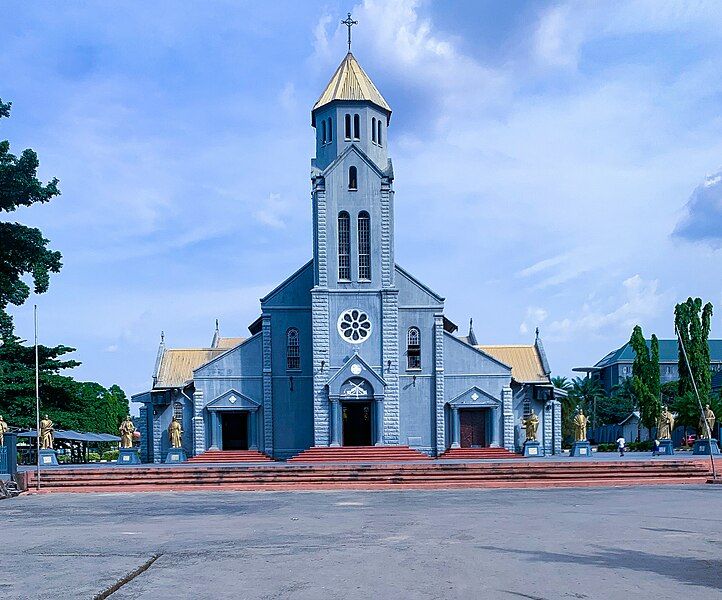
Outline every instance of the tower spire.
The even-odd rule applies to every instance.
[[[351,13],[349,12],[346,19],[341,21],[341,23],[347,26],[348,30],[348,52],[351,53],[351,29],[353,25],[357,25],[358,21],[352,19]]]

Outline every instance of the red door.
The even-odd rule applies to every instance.
[[[461,448],[483,447],[487,446],[485,432],[486,428],[485,409],[468,409],[459,411],[460,425],[460,438]]]

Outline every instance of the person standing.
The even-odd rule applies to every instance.
[[[652,456],[659,456],[660,452],[659,453],[660,447],[660,443],[659,439],[655,439],[653,442],[653,447]]]
[[[620,455],[620,457],[623,457],[625,448],[626,441],[624,437],[620,436],[616,441],[617,445]]]

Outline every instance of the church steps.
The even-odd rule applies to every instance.
[[[191,463],[223,463],[260,462],[271,462],[273,459],[263,453],[253,450],[208,450],[187,460]]]
[[[431,460],[429,456],[408,446],[402,445],[398,446],[364,446],[330,447],[312,447],[294,456],[287,461],[291,463],[304,462],[364,462],[387,461],[422,461]]]
[[[390,465],[324,466],[320,465],[265,467],[260,466],[180,467],[163,468],[157,467],[136,468],[120,467],[108,469],[61,469],[43,472],[41,482],[43,491],[155,491],[182,489],[329,489],[344,488],[367,489],[391,489],[401,487],[438,488],[451,487],[534,487],[650,484],[679,483],[704,483],[709,476],[708,463],[696,461],[668,461],[650,464],[645,462],[617,464],[550,463],[541,466],[537,463],[515,463],[511,466],[489,463],[460,464]],[[34,484],[34,472],[25,472],[26,482],[31,491]]]
[[[495,459],[511,459],[522,458],[522,455],[510,451],[504,448],[454,448],[446,451],[438,457],[441,459],[459,459],[463,460],[472,459],[484,459],[488,458]]]

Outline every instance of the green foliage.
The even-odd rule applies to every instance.
[[[597,452],[613,452],[617,450],[617,446],[616,443],[602,443],[597,446]]]
[[[555,376],[551,378],[552,384],[557,388],[567,392],[570,392],[572,389],[572,384],[566,377],[560,376]]]
[[[577,405],[583,410],[586,415],[592,415],[592,425],[594,428],[595,415],[597,408],[597,401],[605,396],[603,387],[600,381],[595,379],[577,377],[571,383],[571,388],[567,397],[561,400],[562,408],[562,438],[567,441],[571,440],[573,436],[573,422]]]
[[[34,293],[40,294],[48,290],[50,272],[58,272],[62,266],[60,252],[48,250],[48,240],[43,237],[40,230],[16,223],[2,222],[0,226],[0,337],[7,339],[12,336],[12,320],[7,311],[8,304],[19,306],[26,301],[30,293],[30,286],[22,279],[26,275],[32,276]],[[44,185],[37,179],[38,157],[32,149],[25,149],[19,157],[10,153],[10,143],[6,140],[0,142],[0,211],[11,212],[22,206],[30,206],[36,203],[43,203],[60,194],[57,178]],[[0,101],[0,118],[9,117],[11,104]]]
[[[91,462],[98,462],[101,460],[101,456],[99,453],[95,452],[88,452],[88,461]]]
[[[109,461],[114,461],[118,459],[119,454],[119,450],[115,449],[117,450],[112,450],[103,452],[102,456],[102,460]]]
[[[633,330],[630,340],[630,344],[635,352],[635,358],[632,369],[632,385],[639,410],[642,424],[649,429],[654,427],[661,411],[660,390],[659,355],[659,344],[656,335],[652,335],[651,352],[646,343],[641,327],[637,325]]]
[[[646,440],[642,441],[633,441],[626,444],[626,448],[631,451],[652,451],[654,444],[653,440]]]
[[[61,358],[75,349],[65,346],[48,347],[40,345],[38,349],[40,378],[41,412],[50,416],[58,429],[72,429],[116,434],[119,423],[128,412],[128,401],[123,391],[115,385],[108,389],[96,383],[78,382],[71,378],[60,374],[62,370],[77,367],[80,362]],[[36,423],[35,408],[35,358],[34,347],[23,345],[17,336],[11,336],[0,349],[0,412],[12,426],[34,428]]]
[[[600,425],[608,425],[617,424],[627,417],[636,407],[634,395],[630,379],[629,378],[622,381],[620,385],[614,387],[610,396],[603,395],[598,398],[597,403],[597,412],[598,420]]]
[[[694,384],[696,384],[700,400],[703,405],[709,403],[716,413],[715,405],[719,409],[719,398],[712,398],[711,385],[710,359],[708,341],[710,331],[713,308],[712,303],[703,304],[700,298],[689,298],[686,302],[675,305],[675,326],[681,340],[679,344],[679,376],[675,406],[679,415],[678,424],[697,427],[700,416],[699,404],[694,391]]]

